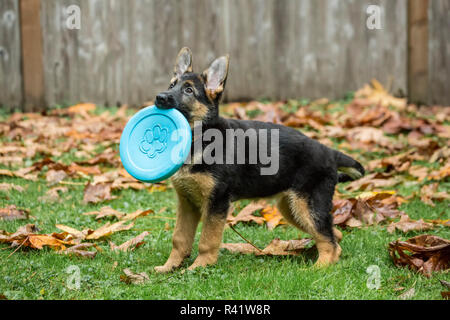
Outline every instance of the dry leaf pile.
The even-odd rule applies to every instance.
[[[66,246],[70,246],[75,244],[73,237],[67,233],[63,232],[64,233],[41,234],[37,233],[39,231],[34,224],[28,224],[21,227],[14,233],[9,233],[0,229],[0,243],[10,243],[12,247],[28,247],[34,249],[43,249],[44,246],[47,246],[57,250],[65,250]]]
[[[128,214],[120,212],[108,207],[104,207],[98,212],[90,212],[85,215],[97,215],[97,219],[113,215],[120,220],[114,223],[108,222],[95,230],[88,228],[81,231],[65,225],[57,224],[56,228],[60,229],[63,233],[41,234],[34,224],[28,224],[21,227],[14,233],[9,233],[0,229],[0,243],[6,243],[10,244],[12,248],[28,247],[28,248],[41,250],[45,247],[49,247],[63,254],[73,254],[79,256],[93,258],[100,249],[94,242],[87,241],[94,241],[108,237],[117,232],[129,230],[134,226],[134,220],[140,217],[144,217],[153,212],[152,210],[141,210]],[[110,241],[111,250],[116,251],[122,251],[133,250],[144,244],[144,238],[150,233],[145,232],[130,240],[118,246]],[[89,248],[94,248],[98,251],[90,251]],[[15,207],[11,206],[11,210],[17,211]]]
[[[402,198],[395,196],[393,192],[366,192],[361,194],[357,198],[341,199],[335,200],[333,210],[334,224],[344,227],[357,227],[368,226],[382,223],[386,220],[398,217],[403,213],[398,210],[398,205],[402,202]]]

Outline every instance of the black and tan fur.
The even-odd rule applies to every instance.
[[[338,241],[342,238],[342,234],[333,227],[331,214],[333,193],[337,182],[357,179],[364,175],[364,169],[357,161],[337,151],[331,149],[311,139],[294,129],[271,123],[226,119],[219,116],[219,102],[224,91],[228,72],[229,60],[228,55],[215,60],[207,70],[201,74],[193,73],[191,51],[184,47],[178,55],[173,78],[168,91],[159,94],[156,99],[156,105],[160,108],[176,108],[186,117],[193,128],[196,120],[202,122],[203,132],[210,128],[219,129],[225,137],[225,129],[279,129],[279,170],[275,175],[263,176],[260,171],[262,164],[186,164],[171,178],[178,197],[177,221],[173,237],[173,249],[165,265],[154,268],[159,272],[168,272],[180,266],[191,253],[194,237],[199,221],[203,218],[203,226],[199,246],[199,255],[189,269],[210,265],[216,263],[229,208],[232,201],[247,198],[258,198],[276,196],[278,200],[278,207],[288,222],[311,235],[315,240],[319,254],[316,266],[327,266],[338,261],[341,251]],[[225,140],[225,156],[230,147]],[[192,158],[203,156],[193,153]],[[193,136],[193,145],[198,137]],[[203,142],[203,147],[207,146],[209,142]]]

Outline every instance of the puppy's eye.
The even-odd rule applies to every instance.
[[[187,87],[187,89],[186,87],[184,91],[185,93],[191,95],[189,94],[193,94],[193,89],[191,87]]]
[[[171,83],[169,87],[169,89],[173,89],[175,86],[175,82],[173,83]]]

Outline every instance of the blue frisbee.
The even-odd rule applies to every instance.
[[[160,109],[155,106],[150,106],[141,110],[130,119],[125,128],[122,134],[120,142],[120,155],[122,163],[127,172],[138,180],[145,182],[159,182],[168,178],[174,174],[183,164],[189,155],[191,146],[192,134],[190,126],[185,117],[177,109]]]

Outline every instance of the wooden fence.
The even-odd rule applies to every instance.
[[[231,56],[231,70],[225,99],[229,101],[266,98],[273,99],[330,97],[339,98],[374,78],[389,86],[394,93],[408,94],[412,99],[429,103],[450,104],[450,0],[178,0],[0,0],[0,103],[4,108],[41,109],[53,104],[66,104],[87,101],[108,105],[127,104],[138,105],[153,98],[156,93],[166,88],[172,72],[175,57],[181,47],[188,46],[194,51],[194,71],[202,71],[214,57],[227,53]],[[366,25],[368,5],[378,5],[381,9],[381,29],[370,30]],[[72,5],[79,6],[81,15],[81,29],[68,29],[67,24],[67,8]]]

